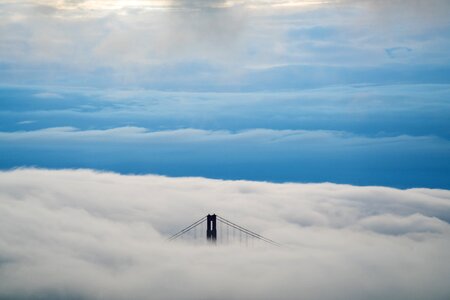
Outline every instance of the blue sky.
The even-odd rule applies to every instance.
[[[173,176],[197,176],[226,179],[244,179],[280,182],[331,182],[361,185],[380,185],[404,188],[413,187],[450,188],[450,23],[448,1],[269,1],[63,1],[30,0],[26,1],[3,1],[0,6],[0,168],[5,169],[28,166],[55,168],[89,168],[127,173],[152,173]]]

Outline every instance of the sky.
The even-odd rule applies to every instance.
[[[7,170],[18,167],[69,168],[88,168],[128,174],[156,174],[172,176],[197,176],[220,179],[240,179],[276,182],[329,182],[359,185],[378,185],[402,188],[422,187],[450,188],[450,109],[448,100],[450,95],[450,29],[448,1],[336,1],[180,0],[142,1],[42,0],[16,1],[2,0],[0,6],[0,169]]]
[[[450,50],[450,0],[0,0],[0,299],[313,299],[449,299],[450,259]],[[205,215],[213,212],[282,244],[282,248],[264,247],[248,249],[231,245],[216,247],[179,242],[168,244],[166,238]]]

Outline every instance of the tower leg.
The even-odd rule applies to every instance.
[[[217,239],[216,217],[216,215],[215,214],[211,215],[208,215],[207,218],[207,229],[206,233],[207,241],[209,241],[215,243]]]

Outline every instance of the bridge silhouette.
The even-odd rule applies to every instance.
[[[275,246],[280,247],[280,244],[226,219],[216,214],[208,214],[197,221],[186,227],[175,234],[168,238],[168,241],[174,241],[178,239],[188,239],[198,241],[198,240],[213,244],[225,244],[238,243],[241,245],[245,244],[245,246],[253,246],[257,242],[266,243]]]

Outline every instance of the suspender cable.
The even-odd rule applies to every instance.
[[[281,246],[280,244],[270,239],[264,237],[256,233],[245,228],[234,223],[219,216],[216,217],[222,222],[244,233],[254,237],[263,241],[279,247]]]

